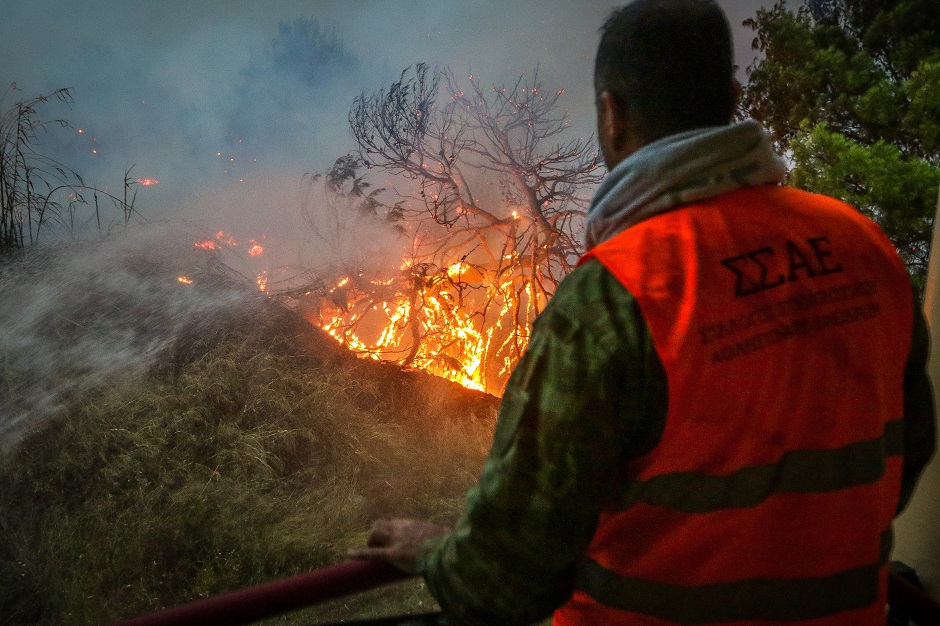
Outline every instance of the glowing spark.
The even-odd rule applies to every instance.
[[[349,277],[345,277],[339,281],[332,289],[330,289],[329,293],[333,293],[338,289],[347,285],[350,281]]]
[[[264,248],[259,244],[255,242],[252,242],[253,246],[252,244],[247,253],[251,256],[259,256],[264,252]]]
[[[180,275],[177,280],[181,283],[184,284],[193,284],[194,282],[193,280],[184,275]]]

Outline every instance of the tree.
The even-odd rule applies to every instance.
[[[73,101],[68,89],[63,88],[30,99],[18,101],[0,115],[0,256],[25,248],[37,242],[42,231],[51,223],[57,223],[69,230],[74,229],[77,208],[89,204],[84,195],[90,195],[94,206],[95,218],[100,229],[101,221],[99,197],[112,201],[122,212],[126,224],[132,214],[135,197],[132,187],[136,184],[130,177],[131,168],[125,171],[123,197],[118,197],[86,184],[77,172],[39,150],[40,133],[48,132],[52,126],[68,127],[68,122],[62,119],[46,120],[40,114],[41,107],[52,100],[68,104]],[[15,84],[10,91],[18,91]]]
[[[778,146],[792,155],[794,164],[790,181],[797,186],[838,197],[854,205],[878,222],[895,244],[916,281],[922,285],[926,275],[935,206],[940,175],[940,4],[933,0],[902,0],[888,3],[878,0],[813,0],[793,13],[782,0],[744,23],[756,32],[753,47],[764,56],[749,69],[749,79],[742,105],[743,113],[762,121],[771,131]]]
[[[525,349],[531,322],[544,306],[562,277],[574,266],[581,251],[580,233],[589,201],[584,192],[600,181],[599,155],[592,138],[564,138],[569,125],[568,112],[559,108],[564,89],[546,89],[536,71],[507,86],[486,87],[471,74],[464,87],[450,70],[431,72],[425,63],[403,71],[398,81],[374,94],[357,97],[348,117],[362,163],[399,177],[394,189],[405,202],[396,205],[397,216],[415,232],[414,254],[409,266],[418,291],[432,289],[452,303],[441,308],[465,311],[465,322],[422,323],[413,340],[426,344],[433,335],[461,328],[484,339],[471,360],[499,363],[501,372],[489,378],[503,376]],[[467,355],[441,354],[462,362]],[[447,90],[443,98],[438,97],[442,81]],[[436,343],[447,346],[447,340],[437,336]]]

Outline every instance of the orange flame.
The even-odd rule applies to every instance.
[[[407,257],[402,260],[400,271],[384,276],[341,275],[321,289],[318,310],[311,320],[336,340],[363,358],[396,361],[406,367],[420,369],[476,390],[487,391],[501,386],[528,343],[529,331],[526,321],[544,305],[544,296],[514,273],[487,268],[465,258],[441,267],[421,261],[421,257]],[[214,238],[196,243],[196,247],[212,251],[238,245],[234,237],[224,231],[218,231]],[[269,270],[265,269],[254,278],[257,288],[269,297],[277,297],[277,289],[272,293]],[[266,251],[257,240],[249,239],[247,253],[254,258]],[[512,218],[520,220],[519,212],[512,212]],[[180,277],[180,282],[191,283],[191,279]],[[510,253],[507,258],[515,258],[517,253]]]
[[[193,284],[194,282],[193,280],[184,275],[180,275],[177,280],[181,283],[184,284]]]
[[[238,244],[234,237],[220,230],[216,234],[214,239],[209,239],[195,243],[195,247],[207,250],[219,250],[223,245],[225,246],[236,247]],[[254,253],[253,256],[260,253]],[[252,255],[251,251],[248,252]]]
[[[469,388],[485,391],[500,386],[527,346],[529,330],[525,321],[544,303],[531,284],[520,284],[512,273],[499,273],[462,260],[438,270],[406,260],[400,276],[395,279],[354,282],[347,275],[336,283],[321,304],[318,325],[340,343],[364,357],[379,360],[392,360],[449,379]]]
[[[152,178],[145,178],[141,179],[137,179],[136,182],[143,186],[154,186],[159,184],[159,180]]]

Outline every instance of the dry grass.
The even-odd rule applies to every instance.
[[[481,411],[477,405],[461,415],[434,401],[413,404],[406,415],[397,403],[376,402],[372,383],[341,368],[314,369],[308,360],[225,342],[170,377],[153,375],[144,380],[118,382],[76,400],[75,408],[30,436],[0,463],[0,622],[15,624],[88,624],[109,621],[342,561],[347,548],[361,543],[373,518],[384,515],[413,515],[450,523],[461,509],[465,490],[475,481],[490,438],[492,422],[468,416]],[[432,601],[417,579],[391,588],[280,619],[277,624],[428,610]]]

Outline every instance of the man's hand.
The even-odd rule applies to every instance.
[[[417,574],[417,555],[426,540],[449,533],[449,528],[414,519],[381,519],[374,522],[366,548],[350,550],[348,556],[353,559],[366,559],[385,560],[409,574]]]

